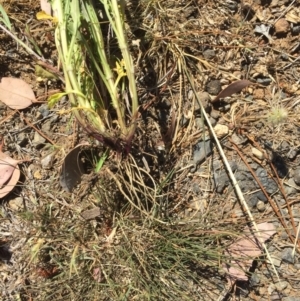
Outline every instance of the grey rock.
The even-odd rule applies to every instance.
[[[257,81],[257,83],[261,84],[265,86],[268,86],[271,82],[272,80],[269,78],[258,78]]]
[[[278,190],[278,186],[276,182],[272,179],[268,179],[267,183],[264,186],[268,194],[272,194],[276,192]]]
[[[219,175],[214,174],[214,178],[216,190],[219,193],[223,192],[224,188],[229,185],[230,181],[230,180],[226,172],[223,172]]]
[[[211,117],[209,117],[209,121],[212,126],[214,127],[217,123],[216,119],[215,119]]]
[[[44,118],[48,116],[50,113],[50,111],[47,104],[44,104],[40,106],[38,110],[42,115]]]
[[[22,147],[26,145],[28,141],[28,140],[25,133],[23,132],[22,132],[18,134],[17,139],[17,144]]]
[[[250,282],[250,286],[257,286],[260,282],[260,277],[256,274],[258,273],[254,273],[251,275]]]
[[[50,120],[47,120],[42,126],[43,133],[44,132],[51,132],[51,129],[52,125]]]
[[[205,111],[207,112],[211,110],[211,99],[210,95],[206,92],[201,92],[197,93],[197,98],[195,101],[195,106],[194,108],[195,112],[200,112],[200,106],[198,102],[198,98],[201,103]]]
[[[246,142],[247,140],[247,138],[246,137],[242,137],[234,133],[233,133],[231,137],[232,141],[237,145],[240,145]]]
[[[294,177],[293,177],[296,184],[299,185],[300,185],[300,167],[299,167],[295,169],[294,173]]]
[[[234,173],[238,168],[238,166],[236,162],[234,161],[230,161],[229,163],[230,167]]]
[[[293,266],[298,270],[300,270],[300,263],[298,263]]]
[[[199,188],[199,183],[193,183],[192,188],[193,192],[196,194],[200,193],[201,191],[200,186]]]
[[[204,126],[204,122],[202,118],[195,118],[195,124],[197,129],[202,129]]]
[[[286,248],[282,250],[281,256],[282,260],[288,263],[294,263],[294,258],[292,254],[293,250],[292,248]]]
[[[260,178],[268,177],[267,176],[267,171],[263,168],[259,167],[256,172],[256,175]]]
[[[290,160],[294,160],[296,157],[298,153],[297,150],[293,149],[291,149],[288,153],[288,155],[287,155]]]
[[[220,117],[220,113],[216,110],[211,110],[210,115],[212,118],[217,119]]]
[[[259,200],[265,202],[267,202],[268,199],[267,198],[263,192],[261,191],[256,192],[255,194],[258,199]]]
[[[248,206],[252,208],[256,206],[259,200],[258,199],[255,195],[251,195],[250,197],[245,197],[246,199],[246,203],[247,201]]]
[[[210,94],[215,95],[219,94],[222,88],[221,89],[221,84],[220,80],[213,80],[209,82],[206,86],[206,91]]]
[[[300,25],[296,26],[294,25],[292,28],[292,34],[296,35],[299,34],[300,34]]]
[[[202,141],[198,143],[194,146],[193,157],[192,156],[193,164],[196,165],[201,164],[204,160],[212,154],[212,145],[211,140],[205,140],[207,141]]]
[[[284,185],[285,192],[287,196],[290,196],[297,193],[297,189],[295,187],[297,186],[294,180],[294,178],[290,178],[287,182],[287,185]]]
[[[206,59],[212,59],[216,55],[214,50],[210,49],[206,49],[208,50],[203,51],[203,57]]]
[[[40,145],[45,143],[46,139],[40,135],[39,134],[38,132],[35,132],[33,141],[33,145],[37,146],[41,146]]]
[[[50,169],[52,166],[54,160],[55,154],[55,152],[51,152],[53,153],[50,153],[45,156],[41,159],[41,164],[44,169]]]

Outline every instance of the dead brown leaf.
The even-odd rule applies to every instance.
[[[229,85],[218,94],[212,101],[213,103],[217,101],[222,98],[228,97],[240,91],[244,88],[252,84],[252,82],[248,80],[239,80],[234,82]]]
[[[34,93],[30,86],[24,81],[20,79],[16,78],[6,77],[2,77],[0,80],[0,100],[4,103],[9,107],[13,109],[22,109],[26,108],[36,101]]]
[[[229,246],[225,252],[225,255],[231,258],[230,263],[225,266],[224,264],[223,268],[228,275],[229,280],[230,279],[247,281],[249,277],[245,274],[251,266],[253,261],[256,257],[260,256],[262,252],[262,247],[258,241],[257,237],[260,236],[261,240],[265,241],[277,232],[276,231],[274,225],[270,223],[262,223],[257,225],[260,234],[251,234],[254,232],[245,228],[243,237],[237,239],[234,243]]]
[[[62,187],[65,191],[71,192],[76,185],[80,182],[81,178],[84,173],[84,167],[82,162],[80,159],[80,154],[84,146],[88,145],[88,143],[85,143],[78,145],[67,154],[64,161],[60,177],[60,183]]]

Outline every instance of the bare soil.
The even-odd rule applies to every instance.
[[[0,30],[0,77],[19,77],[31,85],[39,102],[22,111],[13,111],[0,102],[0,127],[6,150],[13,158],[29,160],[21,165],[22,176],[16,188],[2,200],[0,227],[1,289],[3,300],[184,300],[181,294],[184,290],[186,300],[293,300],[300,295],[298,241],[294,258],[288,254],[293,248],[299,221],[300,159],[299,153],[300,47],[300,4],[296,1],[251,1],[128,1],[126,23],[131,50],[135,65],[141,110],[141,115],[129,158],[123,158],[112,152],[99,174],[92,171],[104,148],[81,128],[73,117],[67,99],[63,99],[53,108],[49,110],[47,103],[48,96],[65,88],[59,79],[46,79],[35,73],[39,62]],[[224,125],[219,139],[257,223],[267,221],[275,225],[277,232],[267,244],[282,282],[277,281],[270,264],[263,255],[254,262],[249,274],[249,281],[238,281],[229,288],[218,256],[212,264],[204,255],[200,264],[188,260],[171,273],[157,258],[169,256],[162,243],[169,238],[180,256],[180,248],[188,250],[191,237],[197,233],[210,233],[214,238],[206,243],[207,253],[230,243],[235,237],[228,235],[224,240],[216,238],[221,232],[240,233],[249,220],[235,193],[217,149],[199,109],[192,84],[214,127]],[[47,60],[48,67],[57,67],[58,61],[54,38],[54,25],[48,21],[38,21],[35,15],[40,9],[40,1],[0,1],[9,15],[16,34]],[[76,146],[83,142],[90,143],[81,154],[85,171],[81,181],[71,192],[61,187],[61,173],[65,156]],[[228,98],[213,103],[212,99],[229,84],[240,79],[249,79],[253,84]],[[186,233],[187,241],[181,244],[172,240],[174,234],[167,225],[169,221],[183,225],[182,233]],[[135,290],[134,270],[137,266],[143,270],[142,276],[150,282],[142,285],[144,291]],[[163,222],[148,229],[145,225],[156,205]],[[212,148],[200,160],[197,148],[198,143],[209,140]],[[262,193],[257,179],[267,191],[269,199]],[[154,289],[151,283],[161,283],[163,289]],[[147,218],[143,219],[136,207],[140,207]],[[193,79],[188,80],[184,68],[189,71]],[[132,181],[131,173],[139,174]]]

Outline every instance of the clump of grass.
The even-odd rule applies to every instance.
[[[286,121],[288,117],[288,111],[283,107],[272,107],[268,115],[268,122],[273,125],[277,125],[282,123]]]
[[[35,251],[33,260],[26,266],[27,282],[23,287],[24,291],[19,294],[24,298],[29,297],[36,298],[42,301],[51,300],[82,300],[83,296],[85,300],[216,300],[222,289],[222,284],[225,280],[218,274],[224,247],[218,243],[223,238],[227,237],[231,232],[210,231],[205,229],[205,224],[201,221],[193,223],[165,225],[160,223],[138,219],[126,215],[120,214],[113,225],[107,227],[107,221],[99,220],[96,228],[93,221],[85,222],[71,210],[68,212],[69,220],[60,219],[67,213],[59,212],[59,206],[55,205],[51,208],[57,212],[57,218],[50,217],[49,212],[40,208],[40,214],[48,216],[44,221],[48,227],[41,227],[30,241],[35,242],[30,249]],[[39,272],[46,264],[57,267],[57,272],[51,277],[46,277]],[[32,276],[27,268],[31,268]],[[40,222],[40,217],[36,216]]]
[[[129,51],[124,22],[125,14],[125,1],[109,0],[99,1],[101,5],[99,11],[92,0],[83,1],[75,0],[71,1],[53,0],[52,7],[58,21],[55,36],[56,45],[65,78],[65,93],[69,97],[75,115],[80,124],[95,138],[116,151],[128,153],[135,130],[138,111],[138,99],[135,81],[133,62]],[[110,39],[117,42],[117,47],[111,48]],[[55,95],[49,101],[51,105],[58,99]]]
[[[274,125],[278,125],[283,123],[287,121],[289,114],[287,108],[284,107],[281,97],[281,91],[278,91],[276,94],[273,90],[272,97],[269,101],[270,109],[267,115],[267,120],[269,124]]]

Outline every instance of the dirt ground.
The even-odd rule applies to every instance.
[[[1,288],[2,300],[245,300],[300,300],[300,280],[299,244],[296,238],[300,215],[299,199],[300,183],[300,117],[300,2],[291,0],[199,1],[126,1],[126,27],[135,66],[141,113],[130,156],[124,159],[112,152],[101,170],[95,173],[94,166],[104,150],[103,146],[85,132],[72,116],[68,99],[64,98],[52,108],[48,108],[47,100],[50,94],[65,90],[61,79],[44,77],[35,69],[42,64],[0,29],[0,77],[16,77],[28,82],[34,91],[38,102],[23,110],[13,110],[0,102],[0,128],[5,150],[11,157],[25,161],[19,165],[22,173],[19,183],[11,193],[2,199],[0,227]],[[204,107],[256,223],[267,222],[275,226],[276,233],[266,242],[273,264],[263,255],[250,260],[247,282],[238,280],[229,285],[222,264],[227,261],[224,252],[249,222],[249,218],[237,196],[219,151],[204,119],[198,101]],[[48,62],[45,68],[59,65],[54,37],[54,25],[49,21],[36,20],[36,13],[40,11],[40,1],[0,1],[13,23],[13,32]],[[67,154],[80,143],[88,143],[80,154],[84,172],[80,183],[70,190],[62,182]],[[216,96],[231,83],[245,79],[252,81],[250,85],[228,97],[213,101]],[[280,281],[275,275],[272,264],[276,267]]]

